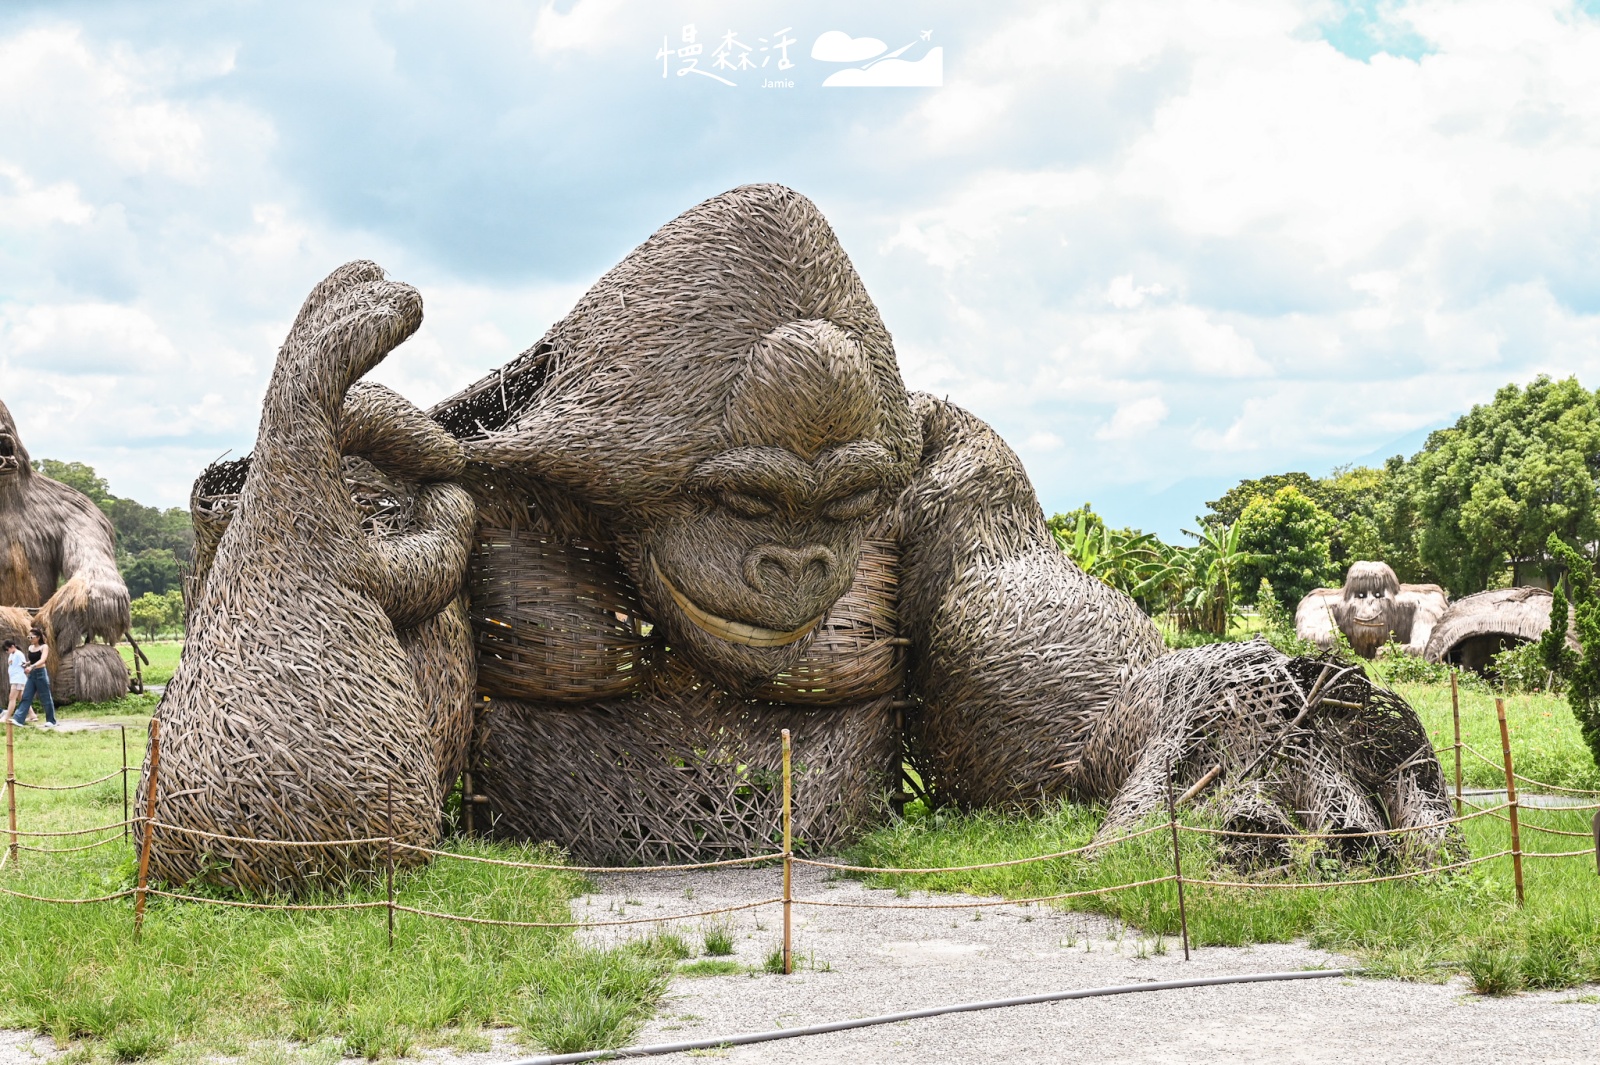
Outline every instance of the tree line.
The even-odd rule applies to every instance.
[[[181,591],[183,569],[192,562],[194,538],[189,511],[175,507],[163,510],[113,495],[106,480],[98,476],[93,468],[83,463],[43,459],[31,463],[35,471],[79,490],[99,507],[111,522],[115,530],[118,566],[133,598],[138,598],[148,593],[158,596]]]
[[[1137,529],[1112,529],[1087,505],[1049,520],[1060,544],[1085,570],[1134,597],[1148,612],[1169,614],[1181,628],[1223,634],[1240,606],[1253,605],[1265,582],[1290,610],[1310,589],[1338,584],[1351,561],[1386,561],[1405,583],[1438,583],[1455,597],[1541,577],[1547,584],[1559,580],[1567,566],[1549,546],[1552,538],[1591,560],[1600,541],[1600,397],[1572,378],[1557,381],[1543,375],[1526,386],[1507,385],[1445,429],[1433,432],[1416,455],[1391,457],[1382,467],[1342,467],[1321,478],[1297,471],[1244,480],[1209,504],[1186,535],[1191,543],[1173,546]]]

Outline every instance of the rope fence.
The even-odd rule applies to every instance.
[[[1176,887],[1186,957],[1189,949],[1184,887],[1224,890],[1323,890],[1409,880],[1449,873],[1511,857],[1518,905],[1525,904],[1522,859],[1600,858],[1600,817],[1595,818],[1595,845],[1579,850],[1552,852],[1522,850],[1521,828],[1556,836],[1590,838],[1590,834],[1523,822],[1527,807],[1517,799],[1516,784],[1520,781],[1565,794],[1600,796],[1600,792],[1555,787],[1514,772],[1502,700],[1495,700],[1502,732],[1502,765],[1460,741],[1458,707],[1456,711],[1456,742],[1434,750],[1456,754],[1455,816],[1426,824],[1363,832],[1281,833],[1182,824],[1171,802],[1166,822],[1072,848],[1009,860],[940,867],[901,867],[861,865],[798,857],[793,853],[791,740],[788,730],[782,730],[784,842],[781,850],[738,858],[646,866],[577,866],[486,857],[402,842],[391,834],[334,840],[275,840],[206,831],[159,820],[155,815],[159,786],[160,722],[151,720],[147,807],[143,816],[132,816],[128,803],[126,738],[121,769],[89,781],[62,785],[33,784],[15,779],[12,728],[7,729],[8,850],[0,856],[0,871],[15,866],[20,853],[69,854],[96,849],[138,831],[140,837],[138,886],[95,897],[63,898],[35,895],[0,887],[0,894],[46,904],[87,905],[134,898],[136,937],[142,924],[147,897],[257,911],[312,912],[386,910],[392,946],[395,914],[481,926],[536,929],[581,929],[663,924],[777,906],[784,910],[783,971],[792,972],[792,907],[889,910],[967,910],[1058,902],[1171,884]],[[457,914],[403,904],[395,899],[393,877],[396,851],[445,860],[524,870],[585,874],[681,872],[782,863],[782,894],[699,911],[598,921],[527,921]],[[387,854],[386,900],[328,903],[260,902],[190,894],[149,886],[148,868],[157,829],[227,843],[293,848],[383,847]],[[1440,830],[1488,816],[1510,824],[1510,847],[1484,855],[1389,875],[1314,881],[1220,880],[1183,875],[1178,841],[1181,833],[1239,839],[1348,841]],[[1024,898],[1001,898],[954,902],[877,903],[794,897],[791,884],[794,866],[873,876],[933,876],[1026,866],[1087,856],[1158,832],[1172,835],[1173,873],[1142,880]],[[46,831],[22,830],[16,821],[16,787],[61,792],[99,785],[120,775],[124,780],[124,820],[86,828]],[[1506,802],[1482,807],[1463,798],[1459,760],[1463,751],[1504,772]],[[20,839],[71,837],[123,829],[122,833],[79,846],[43,847],[21,844]],[[1600,809],[1598,803],[1555,808],[1562,812]]]

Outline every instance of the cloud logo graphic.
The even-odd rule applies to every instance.
[[[888,47],[883,41],[871,37],[854,38],[842,31],[830,30],[818,37],[811,49],[811,58],[827,62],[844,63],[860,62],[871,59],[883,53]]]
[[[823,82],[823,87],[940,87],[943,83],[943,47],[933,47],[920,60],[910,61],[889,57],[860,68],[849,68],[836,71]]]

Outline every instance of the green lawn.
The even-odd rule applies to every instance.
[[[183,644],[181,640],[159,640],[139,643],[150,665],[141,665],[144,680],[146,684],[154,685],[167,683],[176,669]],[[135,667],[133,648],[123,642],[118,648],[132,674]]]
[[[648,935],[647,925],[632,948],[604,951],[581,947],[567,930],[513,929],[453,924],[399,915],[395,949],[387,949],[384,911],[285,914],[152,900],[141,943],[132,940],[131,899],[69,908],[2,896],[0,905],[0,1026],[40,1029],[63,1041],[85,1039],[79,1060],[251,1055],[258,1040],[300,1040],[308,1057],[396,1056],[415,1046],[443,1043],[485,1050],[484,1026],[510,1026],[529,1047],[565,1050],[624,1044],[654,1007],[673,965],[686,953],[681,942]],[[568,921],[567,901],[587,887],[578,875],[440,861],[397,878],[399,901],[422,908],[514,920]],[[23,841],[58,848],[110,837],[116,841],[84,853],[48,855],[25,851],[0,874],[0,886],[58,898],[98,896],[133,886],[136,876],[135,848],[117,830],[95,836]],[[121,765],[121,730],[110,728],[87,732],[17,731],[16,760],[19,779],[62,784],[98,776]],[[19,823],[23,829],[56,830],[122,820],[123,784],[116,778],[86,789],[66,792],[18,791]],[[145,718],[114,713],[112,704],[91,715],[104,724],[126,724],[131,764],[142,759]],[[458,842],[456,849],[524,860],[553,860],[550,851]],[[351,894],[355,900],[384,898],[380,882]]]

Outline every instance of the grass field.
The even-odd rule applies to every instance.
[[[260,1041],[289,1038],[305,1043],[309,1057],[390,1057],[427,1043],[484,1047],[484,1026],[510,1026],[529,1047],[566,1050],[623,1044],[650,1012],[676,962],[692,953],[678,936],[646,936],[629,949],[599,950],[580,947],[566,930],[513,929],[451,924],[400,915],[395,950],[387,949],[384,911],[284,914],[152,900],[141,944],[132,940],[131,900],[78,906],[49,905],[5,896],[0,908],[0,1025],[47,1031],[63,1042],[83,1039],[77,1059],[197,1058],[204,1054],[282,1057],[283,1050],[261,1051]],[[581,876],[448,862],[398,876],[398,900],[419,907],[504,920],[569,921],[567,901],[586,887]],[[116,830],[94,836],[23,841],[61,848],[109,837],[115,841],[87,852],[53,855],[24,851],[0,880],[10,890],[59,897],[91,897],[121,890],[136,883],[135,849]],[[63,783],[96,777],[121,764],[120,730],[67,733],[19,730],[15,739],[18,777],[37,783]],[[122,820],[123,784],[115,778],[87,789],[63,792],[18,791],[19,823],[26,830],[58,830]],[[115,713],[113,703],[91,715],[106,725],[126,724],[130,762],[142,759],[145,717]],[[549,862],[552,852],[463,843],[458,850]],[[353,900],[384,898],[382,883],[354,892]]]
[[[144,682],[149,685],[163,685],[169,681],[176,668],[183,645],[181,639],[141,642],[140,646],[150,664],[141,666]],[[118,648],[132,674],[135,667],[133,648],[126,644],[120,644]]]

